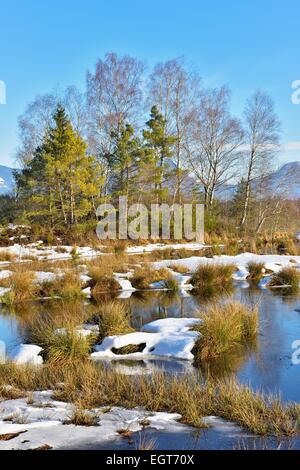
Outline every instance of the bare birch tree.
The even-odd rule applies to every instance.
[[[89,116],[89,139],[95,153],[99,156],[105,156],[109,155],[112,143],[112,134],[118,134],[121,128],[127,124],[135,125],[138,120],[143,96],[142,91],[142,84],[144,69],[144,65],[141,61],[126,55],[122,57],[118,57],[115,53],[107,53],[104,59],[99,59],[96,65],[94,73],[90,72],[87,73],[87,101]]]
[[[209,210],[212,206],[217,189],[231,180],[236,175],[236,167],[241,154],[240,150],[243,143],[244,136],[242,127],[240,121],[232,117],[229,111],[230,93],[226,87],[222,87],[218,89],[207,89],[202,92],[198,113],[198,120],[196,128],[194,130],[194,140],[189,150],[189,161],[194,174],[204,192],[205,207]]]
[[[248,100],[245,111],[245,136],[247,149],[245,153],[246,161],[245,193],[240,224],[242,228],[245,224],[247,219],[250,199],[252,182],[259,177],[266,176],[274,169],[274,158],[278,149],[280,125],[274,110],[273,102],[268,95],[260,91],[256,91],[250,100]]]

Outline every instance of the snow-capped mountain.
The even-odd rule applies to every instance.
[[[275,190],[278,188],[284,194],[287,199],[296,199],[300,198],[300,161],[296,161],[294,162],[290,162],[284,165],[271,176],[271,187]]]
[[[14,185],[13,170],[14,169],[4,166],[0,165],[0,195],[8,194],[13,192]]]
[[[281,167],[276,171],[270,175],[266,181],[266,183],[269,189],[269,193],[272,192],[283,195],[281,196],[289,200],[294,200],[300,198],[300,161],[296,161],[287,163]],[[236,189],[236,185],[225,185],[217,189],[216,194],[217,197],[222,200],[231,200],[235,193]],[[255,180],[254,185],[255,187]]]

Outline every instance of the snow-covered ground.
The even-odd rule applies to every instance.
[[[130,439],[130,433],[143,432],[146,439],[148,430],[155,434],[155,432],[162,433],[166,432],[172,440],[172,435],[189,436],[192,443],[195,429],[178,421],[182,418],[179,414],[162,412],[149,412],[141,408],[136,408],[131,410],[118,407],[101,407],[85,411],[95,418],[95,425],[87,427],[68,424],[74,410],[74,406],[68,403],[52,400],[52,391],[33,392],[30,397],[30,401],[26,398],[2,401],[0,411],[0,450],[52,449],[56,450],[77,449],[95,449],[122,443],[122,432],[126,431]],[[238,440],[247,437],[243,430],[239,426],[215,416],[207,416],[202,419],[208,427],[233,440]]]
[[[169,249],[176,250],[183,249],[195,251],[200,250],[206,247],[206,245],[199,243],[186,243],[182,244],[176,243],[178,244],[166,244],[159,243],[155,244],[151,244],[139,246],[135,246],[129,247],[125,250],[129,254],[135,254],[150,253],[153,251],[158,250]]]
[[[50,246],[44,247],[42,242],[40,243],[29,244],[27,245],[15,244],[11,246],[5,247],[0,247],[0,253],[9,253],[17,258],[15,260],[22,260],[26,261],[26,258],[34,257],[38,260],[47,260],[51,261],[56,260],[65,260],[72,259],[72,246]],[[98,256],[101,252],[90,247],[76,247],[76,256],[84,259],[93,257]],[[0,262],[0,266],[10,264],[6,261]]]
[[[249,253],[243,253],[235,256],[222,255],[211,258],[199,256],[194,256],[186,258],[173,260],[164,260],[150,263],[154,269],[168,268],[173,277],[177,282],[181,295],[187,296],[189,291],[194,287],[190,284],[191,274],[202,264],[231,264],[235,265],[237,270],[233,275],[234,281],[245,281],[249,275],[247,264],[251,261],[264,262],[267,274],[265,279],[260,282],[260,287],[266,287],[268,278],[272,272],[278,272],[284,267],[288,266],[300,269],[300,256],[274,255],[260,255]],[[71,253],[72,247],[65,247],[68,253],[56,253],[55,247],[39,250],[35,244],[26,246],[16,245],[6,248],[0,248],[0,251],[8,251],[21,259],[24,256],[36,256],[40,259],[55,260],[70,258],[72,257]],[[127,248],[127,252],[133,254],[167,248],[178,249],[183,248],[193,250],[203,249],[203,245],[195,243],[189,244],[177,244],[173,245],[155,244]],[[115,273],[114,277],[120,286],[120,291],[119,298],[129,298],[136,289],[132,286],[130,279],[133,273],[130,271],[127,273]],[[35,272],[35,282],[41,284],[48,281],[53,281],[56,277],[63,276],[63,272],[59,270],[54,273],[41,271]],[[100,252],[96,251],[89,247],[79,247],[77,251],[78,255],[83,259],[90,258],[96,256],[101,256]],[[84,264],[82,268],[81,280],[83,284],[83,291],[89,299],[91,295],[91,289],[85,286],[91,279],[87,274]],[[181,274],[171,270],[174,265],[180,265],[187,268],[189,274]],[[10,276],[13,273],[8,269],[0,271],[0,281]],[[149,287],[158,290],[166,288],[159,283],[155,283]],[[0,286],[0,298],[10,290]],[[5,265],[9,264],[7,261],[0,264]],[[108,254],[102,254],[104,257]]]
[[[123,408],[114,407],[109,410],[105,407],[87,411],[95,417],[96,425],[87,427],[70,424],[65,424],[70,420],[74,408],[71,404],[52,400],[52,391],[32,392],[29,405],[27,398],[2,401],[0,407],[0,435],[10,437],[9,441],[0,438],[0,450],[20,449],[22,450],[39,448],[43,446],[49,446],[54,449],[62,449],[82,447],[87,444],[92,447],[110,441],[122,439],[118,431],[125,430],[133,432],[141,431],[146,419],[150,428],[158,430],[168,430],[168,432],[184,432],[188,427],[178,422],[180,415],[161,412],[150,413],[141,409],[128,410]]]
[[[265,269],[274,272],[278,272],[284,267],[290,266],[288,267],[300,268],[300,256],[270,255],[260,255],[249,253],[244,253],[234,256],[226,256],[228,255],[214,256],[213,258],[201,257],[193,257],[176,260],[165,260],[152,263],[152,266],[156,269],[168,267],[172,268],[172,265],[179,265],[187,267],[191,273],[195,272],[200,265],[207,264],[232,264],[236,266],[238,270],[233,274],[233,279],[238,280],[246,280],[249,273],[246,265],[250,262],[261,262],[265,264]]]
[[[22,260],[26,261],[26,257],[33,257],[39,260],[47,260],[51,261],[58,260],[67,260],[72,258],[72,250],[75,248],[67,245],[63,246],[43,246],[43,241],[30,244],[24,244],[15,243],[14,245],[6,247],[0,247],[0,253],[9,253],[17,258],[17,260]],[[175,250],[184,249],[196,251],[205,247],[205,245],[199,243],[171,244],[156,243],[158,244],[138,245],[129,247],[124,251],[129,254],[136,254],[149,253],[155,250],[163,250],[167,248]],[[76,254],[79,258],[86,259],[102,255],[106,255],[108,254],[100,250],[106,247],[101,246],[96,250],[87,246],[85,247],[76,247]],[[5,261],[0,262],[0,266],[9,264],[9,262]]]
[[[43,350],[42,348],[36,345],[28,344],[20,344],[12,351],[10,359],[17,364],[27,364],[40,365],[44,362],[40,354]]]
[[[118,430],[125,429],[134,432],[142,430],[141,422],[147,419],[151,428],[170,432],[183,433],[189,428],[178,422],[179,415],[164,413],[152,413],[139,409],[129,410],[121,408],[113,408],[109,411],[103,407],[88,411],[97,417],[97,425],[89,427],[78,426],[64,423],[69,420],[73,410],[73,405],[55,401],[51,397],[51,391],[33,392],[30,401],[25,398],[2,401],[0,405],[0,435],[11,435],[9,440],[0,440],[0,449],[34,449],[47,445],[54,449],[90,447],[121,439]],[[95,360],[135,359],[137,367],[130,367],[123,361],[116,362],[116,369],[125,374],[141,373],[138,362],[145,364],[144,373],[151,374],[153,370],[151,359],[172,360],[184,363],[184,367],[191,367],[193,358],[192,349],[200,334],[190,329],[196,324],[200,322],[200,318],[168,318],[154,321],[145,325],[139,332],[105,338],[101,344],[96,346],[91,356]],[[249,253],[245,253],[235,256],[216,256],[212,258],[195,256],[183,259],[167,260],[150,263],[155,269],[168,268],[179,284],[181,295],[187,294],[192,287],[190,283],[191,274],[202,264],[222,263],[235,265],[237,269],[233,276],[234,280],[246,284],[248,274],[247,265],[250,261],[263,262],[267,271],[276,272],[286,266],[300,268],[300,256],[266,255],[257,255]],[[42,350],[39,346],[21,344],[11,354],[10,359],[19,364],[26,363],[41,365],[43,361],[41,355]],[[41,250],[36,247],[22,247],[17,246],[0,249],[6,251],[14,250],[17,256],[32,256],[36,251],[41,258],[54,259],[66,258],[66,253],[57,253],[54,248]],[[120,285],[120,297],[129,297],[134,290],[130,281],[133,272],[113,274]],[[163,248],[189,248],[179,243],[178,245],[150,245],[128,248],[128,254],[140,253]],[[54,272],[39,271],[35,273],[36,281],[40,283],[52,280],[61,275],[60,271]],[[140,352],[124,355],[116,354],[115,350],[129,345],[144,345]],[[78,249],[78,254],[83,258],[102,254],[87,247]],[[80,325],[77,333],[84,336],[95,332],[95,325]],[[207,423],[227,429],[230,424],[222,422],[217,417],[206,417]],[[90,279],[83,267],[81,279],[84,290],[88,296],[91,290],[84,287]],[[181,274],[171,270],[174,265],[186,266],[189,274]],[[0,280],[9,277],[12,273],[8,268],[0,272]],[[197,250],[204,245],[188,244],[191,250]],[[270,274],[260,282],[260,287],[265,287]],[[0,288],[0,297],[10,289]],[[71,247],[68,247],[67,257],[71,258]],[[62,329],[58,334],[64,334]]]

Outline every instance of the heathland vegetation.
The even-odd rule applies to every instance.
[[[178,59],[159,64],[147,76],[143,62],[128,56],[120,57],[112,53],[98,60],[94,71],[88,72],[85,94],[71,87],[64,93],[39,96],[28,107],[20,119],[19,169],[14,172],[15,195],[0,197],[0,307],[14,316],[23,328],[22,347],[39,352],[28,360],[20,353],[18,362],[13,353],[5,364],[0,364],[0,400],[26,397],[29,404],[33,390],[52,390],[53,398],[73,404],[74,408],[65,424],[97,426],[92,409],[101,406],[143,407],[149,412],[163,411],[181,414],[183,423],[199,427],[207,427],[206,416],[216,416],[229,420],[258,435],[291,436],[299,432],[300,405],[281,402],[279,397],[256,392],[235,380],[235,361],[259,350],[261,323],[259,304],[241,303],[236,294],[229,298],[237,282],[242,280],[249,297],[261,287],[268,287],[270,297],[282,289],[286,295],[299,290],[299,237],[295,236],[300,201],[288,201],[285,190],[292,175],[288,175],[286,185],[275,187],[271,175],[280,141],[280,126],[272,99],[262,91],[255,92],[246,103],[243,116],[233,116],[230,109],[230,91],[225,87],[206,89],[199,76]],[[128,203],[163,204],[203,203],[205,210],[205,244],[188,245],[183,238],[175,242],[175,220],[171,217],[171,237],[161,246],[157,240],[98,240],[95,229],[99,218],[97,210],[100,203],[115,204],[120,196],[127,196]],[[176,376],[168,366],[173,361],[190,361],[186,370],[193,372]],[[149,369],[149,364],[167,360],[166,374]],[[290,256],[266,257],[247,254],[234,258],[245,251],[261,255],[277,254]],[[149,302],[155,295],[156,289],[162,296],[157,304]],[[170,308],[173,318],[167,308],[175,298],[177,303]],[[228,360],[232,366],[225,370],[224,363]],[[183,308],[187,297],[188,312]],[[44,311],[36,313],[38,304]]]

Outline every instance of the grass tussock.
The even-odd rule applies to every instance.
[[[104,255],[94,260],[88,264],[88,275],[93,279],[90,283],[90,287],[92,288],[92,295],[93,299],[97,301],[101,301],[103,294],[108,293],[113,293],[118,291],[121,289],[120,285],[114,276],[114,273],[124,273],[129,271],[128,262],[127,256],[121,253],[120,255]]]
[[[109,275],[104,275],[97,277],[97,280],[93,280],[92,283],[91,288],[92,286],[91,292],[92,298],[96,301],[101,301],[103,294],[107,293],[111,294],[111,293],[119,291],[121,287],[117,280],[113,277]]]
[[[139,439],[136,444],[135,447],[136,450],[143,451],[148,451],[155,450],[155,449],[157,445],[157,441],[153,438],[146,436],[145,433],[140,433],[139,435]]]
[[[175,272],[182,274],[186,274],[190,272],[190,269],[186,266],[179,264],[173,264],[169,265],[169,268]]]
[[[130,316],[126,306],[122,303],[116,301],[114,302],[109,302],[102,305],[100,310],[94,318],[98,324],[99,328],[99,336],[98,341],[102,341],[105,337],[109,336],[118,335],[129,333],[134,331],[130,324]]]
[[[210,286],[219,286],[217,287],[225,286],[231,283],[233,274],[236,270],[235,266],[231,264],[203,264],[205,265],[200,265],[196,271],[193,275],[191,280],[191,284],[196,288],[200,289],[204,289]]]
[[[251,261],[247,264],[247,269],[249,272],[247,279],[255,282],[259,282],[263,276],[265,267],[265,265],[263,262],[259,262]]]
[[[300,278],[300,272],[294,268],[292,267],[284,267],[286,268],[282,268],[279,272],[273,274],[268,284],[268,287],[281,287],[288,286],[290,287],[294,290],[298,290],[299,286]]]
[[[24,392],[17,388],[13,386],[9,385],[3,385],[1,386],[0,387],[0,396],[2,399],[9,400],[13,400],[21,398],[23,398],[27,395]]]
[[[80,279],[78,274],[74,271],[66,271],[62,277],[58,277],[52,281],[47,281],[41,284],[40,291],[40,297],[59,297],[66,301],[75,301],[84,297],[82,290],[82,283]]]
[[[299,432],[299,416],[300,410],[299,406],[285,405],[281,402],[280,398],[275,396],[267,396],[259,392],[255,393],[247,386],[240,386],[236,381],[218,382],[215,398],[214,408],[216,415],[220,415],[225,419],[233,421],[249,430],[253,433],[259,435],[267,435],[269,434],[277,436],[284,435],[292,435]]]
[[[119,240],[117,241],[116,241],[113,248],[114,248],[114,251],[115,255],[124,254],[126,252],[127,246],[127,242],[124,240]]]
[[[129,257],[124,253],[119,253],[117,254],[108,254],[100,256],[88,262],[88,266],[89,274],[93,279],[104,275],[108,275],[112,276],[115,272],[123,273],[128,271]]]
[[[202,362],[215,359],[231,351],[235,348],[252,341],[255,339],[258,331],[258,308],[252,309],[238,302],[232,302],[223,305],[217,304],[212,306],[201,316],[202,322],[195,326],[194,330],[199,332],[201,335],[197,341],[193,351],[195,358],[195,362]]]
[[[97,426],[98,424],[98,418],[96,414],[90,412],[83,409],[79,407],[75,407],[73,411],[68,420],[64,422],[65,425],[74,424],[72,425],[89,427],[92,426]]]
[[[3,287],[9,288],[11,290],[5,294],[2,300],[6,305],[10,305],[19,304],[28,301],[33,300],[37,297],[38,293],[38,288],[35,282],[35,274],[32,272],[15,271],[10,277],[3,279],[1,283]]]
[[[49,319],[38,319],[32,326],[30,332],[30,341],[37,344],[43,348],[43,355],[45,360],[52,364],[70,364],[76,362],[82,362],[88,358],[91,351],[92,345],[96,338],[92,335],[86,337],[81,335],[74,326],[75,325],[64,323],[65,327],[62,329],[58,329]]]
[[[157,269],[153,269],[147,264],[141,267],[137,268],[134,272],[131,278],[131,282],[132,286],[138,289],[149,289],[151,284],[155,282],[164,281],[168,281],[172,278],[169,270],[165,268]]]
[[[184,248],[170,248],[166,248],[153,250],[150,254],[149,252],[149,257],[152,261],[171,260],[176,260],[189,258],[195,256],[201,256],[203,255],[202,250],[192,250]]]
[[[164,289],[166,289],[170,291],[174,292],[174,293],[179,291],[179,286],[177,280],[175,279],[169,278],[171,279],[164,280],[162,284]]]
[[[261,435],[293,435],[299,431],[300,409],[298,404],[283,404],[279,398],[252,391],[248,386],[241,385],[234,381],[209,381],[204,383],[197,377],[186,376],[174,377],[163,373],[146,376],[128,376],[119,374],[112,370],[88,362],[83,365],[78,363],[71,366],[54,367],[50,365],[40,367],[5,364],[0,365],[0,387],[9,382],[16,388],[22,391],[42,389],[52,389],[54,399],[70,402],[76,405],[80,402],[80,408],[89,409],[101,406],[123,406],[128,408],[143,407],[150,412],[163,411],[181,414],[184,423],[200,427],[205,425],[201,417],[215,415],[236,423],[253,433]]]
[[[13,262],[16,258],[17,257],[8,250],[0,250],[0,262]]]

